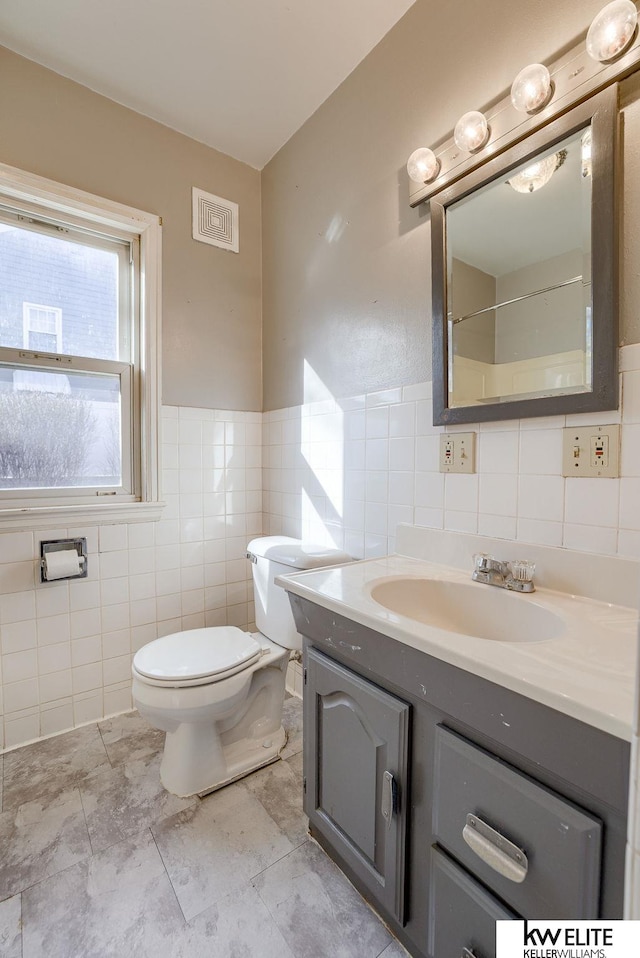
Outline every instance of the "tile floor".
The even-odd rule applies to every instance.
[[[407,955],[332,862],[309,836],[301,802],[302,768],[301,702],[293,697],[284,702],[288,742],[281,761],[202,799],[177,799],[161,787],[158,773],[163,737],[133,712],[0,755],[0,955],[4,958],[236,958],[403,958]]]

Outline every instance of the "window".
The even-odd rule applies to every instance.
[[[58,519],[63,510],[68,521],[124,521],[159,514],[157,421],[158,403],[157,346],[160,266],[159,259],[160,219],[0,165],[0,526],[41,524],[48,510]]]
[[[58,352],[62,351],[62,309],[25,302],[23,306],[23,346],[27,349],[37,349]],[[4,271],[0,261],[0,275]]]

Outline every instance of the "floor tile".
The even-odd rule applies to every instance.
[[[21,896],[17,895],[0,903],[0,954],[5,958],[22,958],[21,906]]]
[[[4,757],[3,753],[0,757],[0,814],[3,809],[3,783],[4,761]]]
[[[76,789],[59,795],[50,803],[35,801],[23,804],[18,809],[3,812],[0,816],[0,900],[7,898],[87,857],[92,853],[80,796]]]
[[[285,942],[270,913],[255,890],[247,885],[201,913],[185,926],[184,933],[172,941],[172,948],[163,954],[162,958],[241,958],[295,958]]]
[[[98,723],[98,727],[110,761],[113,766],[148,758],[162,752],[164,748],[165,734],[159,730],[154,728],[135,711],[122,714]]]
[[[3,797],[3,810],[14,809],[27,802],[41,799],[45,805],[54,800],[60,793],[76,787],[91,776],[97,769],[110,767],[106,750],[97,727],[92,725],[25,746],[5,754]]]
[[[410,958],[409,954],[399,942],[394,939],[380,955],[379,958]]]
[[[326,958],[333,955],[342,958],[377,958],[392,940],[391,935],[340,871],[315,842],[309,841],[266,870],[252,882],[269,909],[285,939],[297,958]]]
[[[302,843],[308,839],[308,820],[302,810],[302,784],[287,761],[279,761],[255,772],[243,779],[239,784],[250,791],[259,801],[294,846]]]
[[[209,795],[197,805],[152,827],[153,833],[186,919],[190,920],[196,915],[217,902],[292,850],[293,845],[267,813],[259,801],[243,786],[235,783]]]
[[[23,958],[156,958],[167,956],[169,942],[183,933],[184,921],[156,847],[149,832],[145,832],[136,839],[120,843],[28,889],[23,895]]]
[[[301,751],[296,753],[296,754],[285,760],[287,764],[291,769],[296,777],[297,782],[298,781],[301,792],[303,787],[303,752]]]
[[[302,751],[303,744],[302,729],[302,700],[293,696],[285,700],[283,707],[283,725],[287,735],[287,742],[281,754],[281,758],[287,759],[297,753]]]
[[[159,771],[161,756],[155,755],[145,760],[140,760],[105,770],[85,782],[80,791],[92,848],[96,852],[125,839],[133,837],[150,825],[194,805],[200,800],[196,797],[180,798],[166,791],[161,783]]]

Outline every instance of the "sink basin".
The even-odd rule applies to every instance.
[[[543,641],[557,637],[565,630],[562,618],[527,597],[490,586],[413,577],[394,577],[375,581],[370,588],[370,597],[388,610],[422,623],[448,631],[489,640],[514,643]]]

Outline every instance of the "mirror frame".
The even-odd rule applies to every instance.
[[[431,208],[433,337],[433,425],[443,425],[590,412],[617,409],[619,400],[618,373],[618,279],[617,166],[619,151],[619,135],[618,84],[613,84],[466,175],[430,199]],[[447,330],[447,279],[446,212],[448,207],[496,179],[501,178],[542,151],[551,147],[587,126],[591,122],[592,127],[591,259],[592,263],[592,388],[590,392],[453,407],[448,406],[448,382],[449,350]]]

